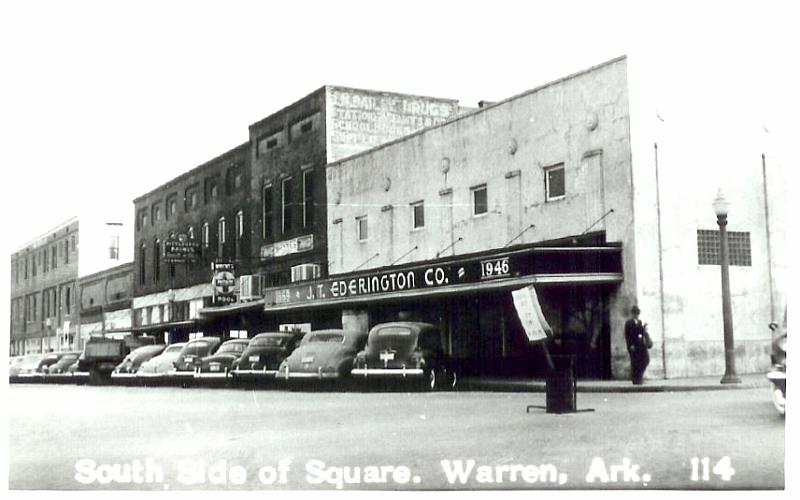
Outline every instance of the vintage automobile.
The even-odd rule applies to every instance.
[[[442,349],[440,330],[432,324],[417,322],[392,322],[377,325],[371,329],[365,349],[357,354],[352,372],[352,376],[367,378],[372,377],[410,379],[422,380],[429,390],[456,387],[457,377]]]
[[[137,380],[154,380],[163,378],[168,373],[174,370],[174,363],[187,343],[177,343],[166,346],[160,354],[142,362],[139,367],[136,373]]]
[[[47,353],[39,353],[37,354],[27,354],[13,371],[10,370],[10,375],[14,380],[30,382],[41,377],[41,373],[36,373],[41,363],[48,355]]]
[[[280,365],[276,377],[288,380],[293,379],[330,379],[340,379],[349,377],[357,351],[363,348],[367,337],[366,333],[362,332],[332,329],[326,330],[313,331],[305,335],[299,345]]]
[[[138,370],[143,363],[161,354],[165,349],[167,345],[159,344],[147,345],[139,347],[130,352],[114,369],[111,375],[111,379],[131,379],[135,378]]]
[[[295,349],[302,338],[304,333],[284,332],[265,332],[257,335],[251,339],[247,348],[242,354],[240,358],[233,363],[231,373],[236,381],[266,379],[274,379],[280,365],[287,356]]]
[[[202,337],[193,339],[186,343],[181,351],[173,363],[174,369],[168,373],[169,376],[181,379],[186,378],[193,378],[201,363],[201,359],[214,353],[219,347],[222,342],[221,338],[209,336],[210,337]]]
[[[76,362],[81,353],[82,352],[77,351],[73,352],[65,352],[59,353],[58,359],[52,363],[48,363],[47,369],[42,371],[49,375],[57,375],[66,373],[70,365]]]
[[[225,342],[212,354],[201,359],[197,370],[194,374],[195,378],[204,379],[226,379],[229,375],[232,365],[242,354],[247,349],[250,339],[233,339]]]

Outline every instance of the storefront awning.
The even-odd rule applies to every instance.
[[[161,323],[151,325],[139,326],[134,326],[125,330],[128,330],[134,332],[163,331],[175,328],[191,327],[196,325],[196,320],[187,320],[185,321],[180,321]]]
[[[214,307],[208,307],[200,309],[197,313],[202,317],[210,317],[221,316],[239,312],[254,310],[262,310],[264,307],[264,299],[260,299],[254,301],[233,303],[229,305]]]
[[[591,246],[534,246],[447,258],[422,264],[390,267],[332,277],[323,280],[267,289],[264,298],[264,311],[271,312],[316,307],[357,304],[372,302],[463,294],[518,288],[532,284],[615,284],[623,281],[622,264],[622,248],[618,245],[595,245]]]

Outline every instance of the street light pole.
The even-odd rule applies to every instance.
[[[742,382],[736,374],[732,316],[730,292],[728,239],[726,227],[729,204],[723,195],[720,189],[713,203],[714,210],[720,230],[719,235],[721,279],[725,360],[725,372],[720,382],[724,384],[739,383]]]

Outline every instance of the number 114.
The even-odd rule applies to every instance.
[[[731,465],[731,461],[729,456],[724,456],[718,461],[710,471],[710,457],[694,457],[690,460],[691,466],[691,475],[690,479],[693,481],[710,481],[710,472],[718,476],[724,481],[729,481],[735,473],[734,469]]]

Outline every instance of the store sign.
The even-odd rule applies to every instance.
[[[212,265],[213,275],[212,282],[213,294],[212,298],[214,305],[226,305],[236,302],[235,289],[236,281],[234,271],[234,264],[226,262],[214,262]]]
[[[532,248],[432,264],[412,266],[402,266],[292,285],[267,289],[264,294],[266,311],[274,306],[301,305],[305,303],[369,296],[376,297],[417,290],[424,290],[469,284],[473,284],[477,287],[486,282],[535,275],[556,275],[561,276],[611,273],[621,276],[621,247],[594,247],[590,248]]]
[[[200,243],[188,238],[187,234],[179,234],[177,237],[168,239],[164,243],[164,261],[172,263],[192,262],[196,261],[200,252]]]
[[[261,247],[260,255],[262,259],[274,258],[308,251],[312,250],[314,246],[313,235],[305,235],[299,237],[274,243],[275,244],[265,245]]]
[[[489,272],[479,260],[416,267],[363,274],[358,276],[329,279],[308,284],[267,290],[265,297],[265,306],[290,304],[300,302],[394,293],[410,290],[427,289],[466,283],[476,283],[485,279],[484,274]],[[503,271],[505,276],[512,276],[511,261],[506,257],[500,260],[505,264],[497,272]]]

